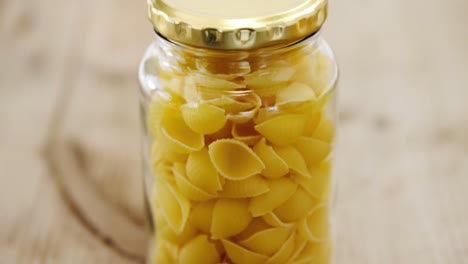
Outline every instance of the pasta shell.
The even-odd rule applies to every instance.
[[[259,141],[262,138],[260,134],[254,129],[254,125],[253,122],[248,122],[246,123],[235,123],[232,128],[232,134],[233,138],[248,145],[253,145]]]
[[[224,79],[216,78],[210,75],[200,74],[193,74],[192,77],[195,84],[201,87],[209,88],[219,90],[225,90],[229,91],[245,87],[244,85],[240,84],[230,81]]]
[[[305,130],[304,131],[304,136],[311,137],[315,131],[319,124],[321,119],[322,114],[319,112],[315,112],[311,114],[309,114]]]
[[[179,263],[182,264],[197,264],[201,263],[212,264],[217,264],[220,260],[220,256],[217,251],[215,245],[209,241],[207,235],[199,235],[190,241],[180,249]]]
[[[280,115],[282,116],[275,117],[255,126],[256,130],[270,141],[280,146],[289,145],[293,143],[303,134],[306,124],[307,120],[307,116],[303,115],[292,114]]]
[[[156,178],[154,192],[153,190],[152,199],[157,200],[157,201],[161,208],[161,211],[168,224],[174,232],[178,233],[182,232],[184,228],[188,218],[190,210],[190,203],[188,199],[184,197],[181,193],[170,184],[161,178]]]
[[[305,177],[310,177],[310,175],[305,161],[303,157],[299,151],[295,148],[291,146],[281,147],[276,147],[275,145],[274,149],[275,151],[278,155],[288,166],[290,170],[299,174]]]
[[[196,204],[193,208],[190,217],[190,221],[195,227],[203,232],[208,234],[210,233],[213,214],[213,210],[215,203],[215,201],[207,201],[209,202],[204,202]]]
[[[306,238],[311,241],[318,242],[323,242],[329,239],[330,235],[330,230],[329,223],[330,219],[328,210],[328,206],[323,205],[316,208],[305,218],[300,222],[299,227],[299,232]]]
[[[311,212],[312,209],[318,204],[318,200],[311,197],[306,191],[299,187],[296,192],[284,203],[273,211],[278,217],[281,221],[286,222],[291,222],[296,221],[304,217]]]
[[[262,216],[265,222],[274,227],[290,227],[294,225],[293,223],[286,223],[279,219],[274,212],[270,212]]]
[[[249,210],[254,217],[260,216],[264,215],[278,207],[284,203],[296,192],[297,186],[293,181],[288,178],[281,178],[277,180],[271,180],[269,184],[270,191],[266,193],[256,197],[252,198],[249,205]]]
[[[152,263],[163,264],[172,264],[177,262],[178,251],[178,247],[175,245],[167,241],[160,239],[158,239],[155,248],[152,253]]]
[[[315,263],[319,264],[324,263],[330,263],[331,259],[332,251],[332,246],[330,241],[322,243],[318,243],[310,242],[306,244],[306,245],[299,255],[292,263],[295,264],[306,264]]]
[[[225,238],[233,236],[238,234],[248,226],[252,218],[247,209],[248,204],[247,200],[235,199],[219,199],[216,203],[213,210],[213,214],[211,230],[212,238],[214,239]]]
[[[245,263],[254,264],[262,264],[266,262],[268,258],[265,256],[258,253],[253,252],[238,245],[228,240],[222,240],[222,242],[226,251],[227,255],[232,262],[232,263],[237,264],[247,264]]]
[[[222,139],[216,141],[209,145],[209,155],[215,167],[219,173],[227,179],[232,180],[241,180],[246,179],[261,172],[265,167],[260,158],[245,144],[231,139]]]
[[[269,68],[253,72],[245,77],[245,81],[248,87],[254,89],[268,88],[277,86],[280,84],[286,83],[291,79],[295,72],[294,68],[288,67],[269,67]]]
[[[264,221],[261,217],[258,218],[254,218],[246,228],[240,233],[234,237],[235,242],[236,241],[242,241],[247,239],[255,234],[264,230],[272,228],[272,226],[271,226]]]
[[[312,137],[322,141],[330,143],[333,140],[335,131],[334,125],[332,121],[328,118],[324,116],[322,116],[319,124],[316,129],[312,135]]]
[[[257,103],[255,102],[243,100],[243,101],[236,100],[233,98],[229,96],[222,96],[214,99],[208,100],[207,102],[211,104],[219,107],[225,110],[227,114],[235,114],[248,111],[256,107]]]
[[[171,162],[181,162],[185,163],[187,159],[187,155],[174,152],[172,150],[169,145],[165,141],[161,140],[155,140],[153,143],[151,151],[152,162],[168,161]]]
[[[308,240],[304,238],[304,237],[300,235],[296,235],[295,238],[295,248],[292,255],[291,255],[289,263],[297,259],[308,243]]]
[[[195,152],[190,153],[186,165],[186,170],[187,176],[191,183],[210,194],[215,194],[217,191],[222,189],[221,181],[216,169],[211,160],[207,149],[203,148],[202,150]]]
[[[296,103],[307,101],[315,102],[317,98],[314,91],[307,85],[302,83],[295,82],[282,89],[277,93],[276,98],[276,103],[278,106],[287,104]]]
[[[185,123],[181,115],[176,111],[166,111],[163,117],[161,125],[162,125],[162,130],[163,140],[167,140],[170,144],[174,151],[180,153],[188,153],[202,149],[204,145],[204,139],[203,135],[196,133],[189,128]]]
[[[208,193],[204,190],[191,183],[186,177],[185,170],[185,165],[181,163],[175,163],[173,169],[176,184],[180,192],[186,197],[191,200],[196,201],[204,201],[216,198],[216,196],[212,194]]]
[[[278,251],[270,258],[268,260],[265,264],[282,264],[287,263],[292,254],[293,254],[295,246],[295,232],[293,232]]]
[[[334,64],[332,60],[329,56],[322,52],[318,52],[311,56],[307,56],[299,66],[297,73],[294,77],[295,80],[309,84],[314,90],[317,95],[320,95],[328,89],[331,83],[333,75],[336,74],[334,70]]]
[[[329,143],[319,140],[313,138],[305,137],[300,137],[296,142],[294,146],[301,153],[307,164],[318,164],[328,156],[331,151],[331,147]]]
[[[256,175],[251,177],[244,180],[236,181],[231,181],[227,180],[223,187],[223,190],[220,195],[227,198],[245,198],[258,196],[267,192],[270,190],[268,183],[265,179],[260,176]]]
[[[183,102],[181,99],[166,92],[158,91],[153,95],[150,103],[148,109],[147,117],[147,121],[148,129],[153,137],[159,137],[159,130],[161,125],[161,121],[166,110],[167,109],[175,109]]]
[[[311,167],[310,171],[311,177],[307,178],[299,175],[293,175],[293,180],[297,183],[312,196],[320,200],[325,201],[329,200],[331,189],[331,179],[330,175],[322,172],[319,168]]]
[[[291,229],[283,227],[275,227],[277,228],[272,228],[260,231],[254,234],[250,237],[244,240],[238,243],[246,248],[258,253],[271,256],[272,255],[279,250],[291,234]]]
[[[176,245],[180,245],[184,244],[190,240],[197,235],[197,231],[195,227],[193,225],[187,224],[186,225],[182,231],[182,232],[178,234],[173,231],[169,226],[165,226],[164,228],[158,229],[158,239],[168,241],[175,244]]]
[[[267,145],[264,138],[258,142],[253,148],[253,150],[263,162],[265,165],[265,169],[260,173],[264,176],[271,179],[276,179],[281,177],[285,175],[289,172],[289,168],[285,161],[274,151],[272,147]]]
[[[183,118],[185,122],[189,128],[197,133],[205,135],[214,133],[224,127],[227,121],[225,114],[225,110],[216,106],[205,103],[200,104],[186,104],[181,106],[181,110]]]

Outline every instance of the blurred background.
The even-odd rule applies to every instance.
[[[142,181],[140,176],[138,96],[137,70],[139,61],[154,35],[146,16],[146,1],[110,0],[61,1],[57,0],[0,0],[0,263],[144,263],[147,231],[144,223]],[[330,15],[323,32],[336,52],[341,68],[339,94],[341,123],[337,155],[338,197],[336,207],[337,263],[381,264],[412,263],[468,264],[468,106],[468,1],[464,0],[377,0],[331,0]]]

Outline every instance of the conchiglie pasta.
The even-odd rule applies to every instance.
[[[307,115],[291,114],[286,114],[284,115],[278,116],[268,120],[255,126],[255,129],[266,138],[273,143],[282,146],[289,145],[293,143],[303,134],[307,121]]]
[[[222,242],[226,251],[227,255],[232,262],[232,263],[237,264],[262,264],[266,262],[268,258],[268,257],[258,253],[251,251],[236,244],[228,240],[222,240]]]
[[[260,173],[265,167],[260,158],[245,144],[231,139],[221,139],[210,144],[209,149],[209,154],[214,166],[221,175],[230,180],[243,180]]]
[[[211,229],[211,234],[213,239],[226,238],[233,236],[238,234],[248,226],[252,219],[252,218],[247,208],[248,202],[247,200],[239,199],[219,199],[216,203],[213,210],[213,215]]]
[[[275,145],[274,149],[275,151],[278,155],[288,166],[290,170],[301,175],[305,177],[310,177],[306,162],[305,162],[304,158],[299,151],[295,148],[291,146],[281,147],[276,147]]]
[[[225,114],[225,110],[216,106],[205,103],[200,104],[186,104],[181,106],[181,110],[183,118],[188,127],[194,131],[200,134],[210,134],[214,133],[224,127],[227,120]]]
[[[190,204],[189,200],[182,195],[173,185],[160,178],[156,178],[155,185],[152,195],[152,199],[157,200],[157,203],[160,205],[161,211],[168,224],[174,232],[179,233],[183,230],[187,221],[189,215],[190,209]]]
[[[195,227],[194,226],[190,224],[186,224],[184,228],[180,233],[176,233],[168,226],[158,229],[158,238],[162,240],[171,242],[175,245],[179,245],[184,244],[190,240],[197,235],[197,231]]]
[[[267,69],[257,71],[250,74],[245,77],[245,80],[248,87],[253,89],[257,91],[260,90],[264,90],[261,88],[268,88],[275,87],[279,85],[287,83],[291,79],[295,72],[294,68],[288,67],[272,67]]]
[[[265,222],[274,227],[290,227],[294,225],[294,223],[288,223],[284,222],[280,219],[278,217],[274,212],[270,212],[262,216],[262,218]]]
[[[198,264],[202,263],[211,264],[217,264],[220,260],[220,256],[214,244],[207,239],[209,238],[205,235],[199,235],[190,241],[181,248],[180,252],[179,261],[178,263],[183,264]]]
[[[287,104],[291,104],[308,101],[315,102],[316,98],[315,92],[307,85],[301,83],[295,82],[280,90],[276,95],[276,104],[279,106]]]
[[[267,145],[265,139],[261,139],[253,148],[253,150],[263,162],[265,165],[265,169],[260,173],[264,176],[271,179],[276,179],[281,177],[285,175],[289,172],[289,168],[285,161],[275,152],[271,146]]]
[[[311,167],[309,171],[311,176],[309,179],[300,175],[293,175],[293,180],[297,183],[312,196],[320,200],[324,201],[328,201],[330,197],[331,185],[331,179],[329,174],[322,172],[319,168]]]
[[[253,120],[252,122],[242,123],[237,123],[233,125],[232,130],[232,137],[237,140],[251,146],[255,144],[262,138],[260,134],[253,128]]]
[[[175,181],[178,188],[183,195],[189,199],[195,201],[204,201],[216,198],[216,196],[212,194],[208,193],[204,190],[191,183],[187,178],[185,172],[185,165],[181,163],[175,163],[173,169]]]
[[[221,181],[216,169],[211,160],[207,150],[208,149],[204,148],[199,151],[190,153],[186,165],[186,170],[187,176],[191,183],[197,186],[201,189],[206,191],[207,193],[214,194],[222,188]]]
[[[208,201],[206,202],[202,202],[197,204],[193,206],[189,220],[194,227],[207,234],[211,233],[211,226],[213,214],[213,209],[216,202],[217,201]]]
[[[330,119],[323,115],[321,119],[319,124],[312,135],[312,137],[329,143],[333,140],[335,131],[335,128],[333,123]]]
[[[226,180],[226,181],[223,187],[223,191],[220,194],[220,196],[228,198],[245,198],[258,196],[267,192],[270,190],[268,183],[265,179],[258,175],[250,177],[244,180],[236,181]]]
[[[291,222],[296,221],[306,216],[314,207],[318,205],[318,200],[310,196],[306,191],[299,187],[296,192],[284,203],[273,211],[278,217],[280,219],[284,222]]]
[[[237,89],[242,88],[245,86],[231,81],[213,77],[209,75],[195,74],[191,76],[193,77],[192,78],[196,85],[201,86],[199,87],[211,88],[219,91],[220,90],[233,90]]]
[[[329,239],[330,234],[329,223],[329,217],[328,206],[323,205],[316,208],[305,218],[300,222],[299,226],[299,230],[302,236],[311,241],[318,242],[323,242]]]
[[[294,194],[297,189],[297,185],[293,181],[288,178],[283,178],[276,180],[270,180],[269,185],[270,191],[266,193],[256,197],[252,198],[249,205],[249,210],[254,217],[265,215],[281,205],[285,202]]]
[[[156,242],[155,248],[152,253],[152,263],[157,264],[172,264],[177,262],[178,249],[177,246],[167,241],[161,239]]]
[[[185,123],[181,115],[178,111],[172,110],[166,110],[161,122],[161,130],[163,138],[162,139],[169,143],[171,147],[175,152],[182,153],[188,153],[202,149],[204,145],[204,139],[203,135],[197,133],[191,130]]]
[[[257,233],[267,229],[269,229],[273,227],[271,226],[264,221],[261,217],[258,217],[253,219],[245,229],[240,233],[234,237],[234,241],[240,241],[245,240]]]
[[[301,153],[307,164],[317,164],[326,158],[329,154],[331,150],[331,146],[329,143],[316,139],[308,137],[300,137],[296,142],[294,146]]]
[[[292,255],[294,251],[295,243],[295,236],[296,238],[295,232],[292,232],[292,233],[279,250],[270,258],[268,260],[265,264],[282,264],[287,263],[289,259]]]
[[[281,227],[275,227],[277,228],[272,228],[260,231],[254,234],[250,237],[244,240],[239,242],[239,244],[248,249],[261,254],[270,256],[277,252],[289,237],[291,233],[291,228]]]

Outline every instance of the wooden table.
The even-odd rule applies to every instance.
[[[136,75],[138,61],[153,37],[151,26],[146,20],[145,1],[103,0],[64,1],[54,0],[0,0],[0,263],[144,263],[147,239],[143,211],[139,149],[138,85]],[[336,172],[339,178],[336,212],[337,246],[337,263],[358,264],[432,263],[449,264],[468,263],[468,19],[467,0],[431,1],[424,0],[362,1],[335,0],[331,4],[331,13],[325,34],[335,49],[341,65],[340,117],[341,123]]]

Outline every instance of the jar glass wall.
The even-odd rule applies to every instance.
[[[331,168],[335,129],[335,89],[338,71],[332,51],[318,33],[300,42],[283,48],[267,48],[250,51],[218,51],[189,47],[173,43],[159,36],[148,49],[141,63],[139,75],[141,86],[141,108],[145,137],[143,145],[144,155],[146,199],[153,235],[148,264],[194,263],[313,263],[331,264],[330,206],[333,183]]]

